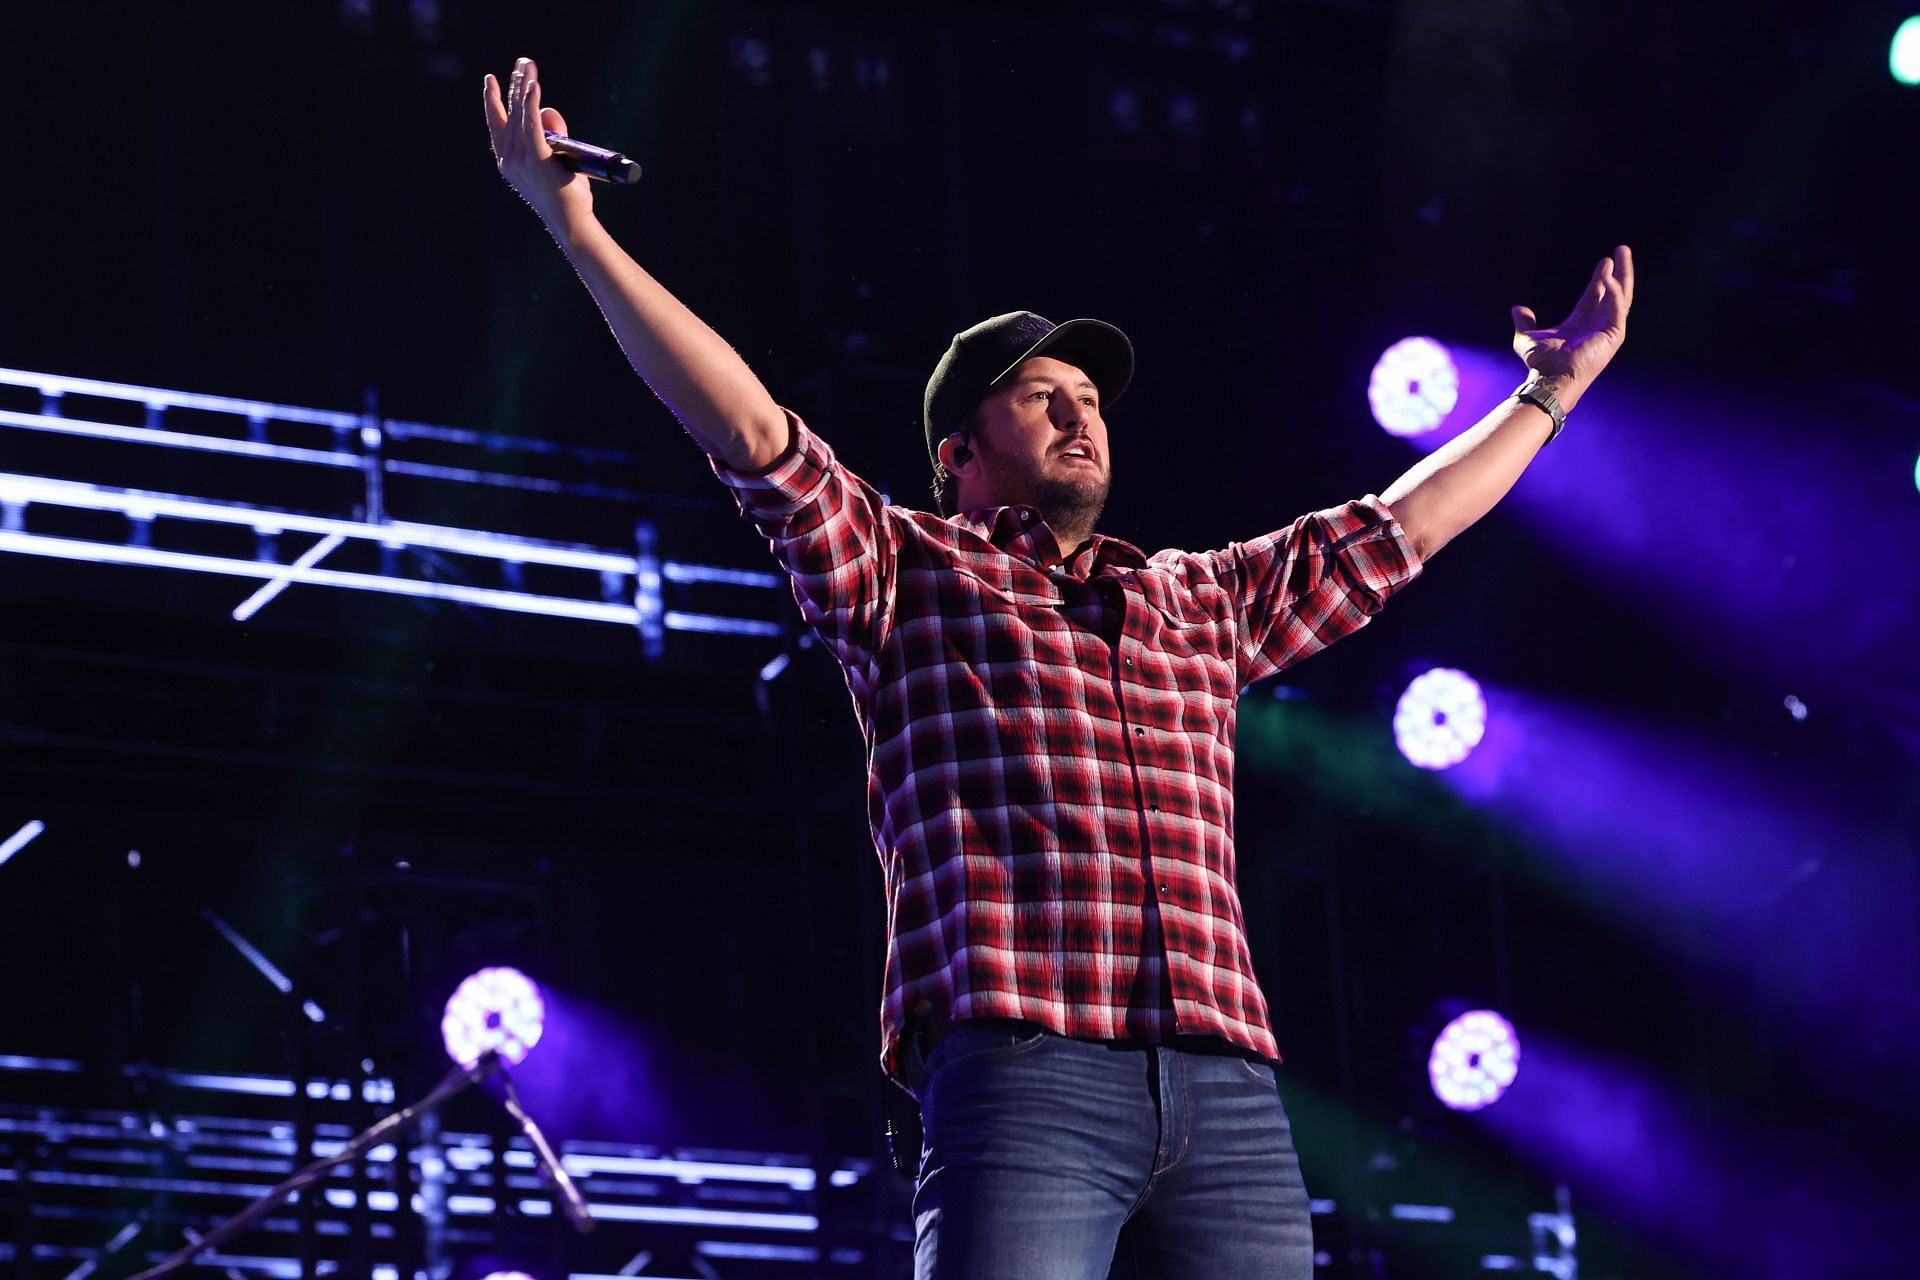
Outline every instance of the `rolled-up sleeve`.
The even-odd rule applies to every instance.
[[[1241,684],[1247,684],[1283,670],[1364,626],[1392,594],[1417,577],[1422,567],[1419,555],[1390,509],[1375,495],[1303,516],[1287,527],[1259,538],[1196,556],[1197,569],[1226,591],[1234,611]]]
[[[881,494],[840,464],[830,447],[788,411],[792,437],[787,449],[770,467],[758,472],[739,472],[712,458],[715,475],[732,490],[741,512],[765,536],[788,575],[804,620],[827,644],[853,680],[868,672],[888,619],[896,557],[890,517]]]

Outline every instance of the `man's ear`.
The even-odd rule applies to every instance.
[[[938,447],[938,458],[949,474],[957,477],[970,474],[974,468],[974,454],[965,433],[954,432],[943,438]]]

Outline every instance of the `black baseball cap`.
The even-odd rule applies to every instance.
[[[1133,346],[1120,329],[1095,319],[1075,319],[1058,325],[1032,312],[1019,311],[995,316],[957,334],[929,378],[924,396],[924,427],[930,459],[938,463],[937,442],[964,424],[983,396],[1024,361],[1044,354],[1082,368],[1099,390],[1103,410],[1118,400],[1130,382],[1134,364]]]

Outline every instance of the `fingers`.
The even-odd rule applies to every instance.
[[[1515,353],[1525,360],[1528,353],[1537,343],[1534,333],[1539,327],[1538,319],[1532,310],[1524,306],[1515,306],[1510,309],[1510,315],[1514,328],[1511,346]]]
[[[506,118],[503,129],[503,159],[517,158],[522,135],[520,116],[523,93],[524,58],[516,61],[509,79],[505,103]]]
[[[1611,258],[1603,258],[1597,263],[1588,283],[1585,296],[1592,296],[1602,285],[1611,268]]]
[[[582,214],[592,204],[586,180],[559,163],[545,137],[548,131],[563,135],[568,127],[559,112],[542,106],[542,87],[534,60],[520,57],[505,82],[489,74],[483,78],[483,103],[499,174],[551,225],[556,217]]]
[[[1632,300],[1632,265],[1630,249],[1623,245],[1615,248],[1607,258],[1602,259],[1597,270],[1598,291],[1590,293],[1583,308],[1593,321],[1606,327],[1623,331]]]
[[[1604,273],[1607,265],[1604,260],[1596,265],[1587,283],[1562,322],[1562,327],[1577,325],[1585,316],[1590,315],[1604,294]]]
[[[551,149],[545,141],[541,123],[541,107],[542,87],[537,77],[537,69],[531,59],[525,59],[523,65],[521,126],[526,154],[543,160],[551,154]]]
[[[505,124],[505,110],[499,94],[498,84],[492,74],[488,73],[483,78],[483,114],[488,131],[491,150],[498,161],[501,151],[502,135]]]
[[[500,82],[490,73],[483,78],[483,104],[496,159],[503,165],[516,164],[528,159],[543,160],[552,153],[545,141],[543,129],[552,127],[556,133],[564,130],[546,123],[541,106],[541,87],[536,64],[530,58],[516,60],[503,97]]]

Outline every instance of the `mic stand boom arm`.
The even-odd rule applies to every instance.
[[[517,1123],[532,1149],[538,1166],[554,1185],[564,1212],[580,1233],[591,1232],[593,1224],[589,1206],[533,1119],[522,1107],[511,1077],[503,1068],[499,1072],[504,1088],[504,1107]]]
[[[472,1067],[456,1067],[420,1101],[375,1123],[334,1155],[311,1163],[288,1178],[224,1223],[155,1266],[134,1276],[131,1280],[156,1280],[190,1263],[195,1258],[234,1237],[299,1190],[320,1180],[333,1168],[356,1159],[462,1091],[502,1068],[498,1054],[489,1051]]]

